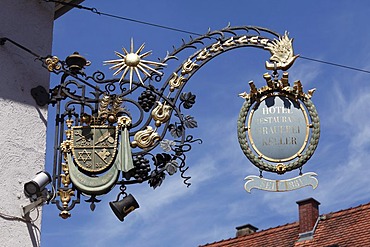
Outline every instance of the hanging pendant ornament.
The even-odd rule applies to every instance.
[[[301,81],[295,81],[292,88],[289,83],[289,73],[285,71],[279,80],[277,69],[285,70],[290,67],[298,56],[293,56],[292,41],[285,35],[269,45],[272,56],[269,60],[273,63],[266,62],[266,67],[274,70],[272,74],[267,73],[263,75],[267,85],[258,90],[253,81],[249,81],[250,93],[245,92],[238,95],[245,99],[238,118],[238,138],[241,148],[248,159],[262,171],[272,172],[280,175],[292,170],[299,169],[311,158],[318,144],[320,133],[320,126],[317,111],[311,99],[315,89],[309,90],[307,94],[303,92]],[[274,180],[266,179],[261,176],[246,176],[245,189],[249,192],[254,188],[270,191],[288,191],[298,189],[307,186],[317,187],[318,182],[313,172],[305,174],[300,173],[299,177],[283,180]]]
[[[120,164],[119,170],[123,171],[124,172],[128,172],[134,168],[130,143],[128,130],[131,125],[132,121],[129,117],[125,116],[122,116],[118,118],[118,127],[120,128],[121,132],[121,141],[119,145],[119,148],[117,158],[117,163]]]

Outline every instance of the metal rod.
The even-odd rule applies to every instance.
[[[8,41],[18,47],[31,54],[37,58],[39,59],[43,58],[41,56],[35,53],[29,49],[10,39],[6,37],[2,37],[1,39],[0,37],[0,45],[4,45],[6,42],[7,41]]]

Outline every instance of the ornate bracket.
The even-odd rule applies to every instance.
[[[91,209],[95,209],[96,196],[107,193],[116,185],[126,188],[125,185],[147,182],[153,188],[160,186],[166,176],[179,172],[188,187],[190,177],[185,174],[188,169],[186,162],[186,153],[190,151],[194,142],[201,143],[201,139],[196,139],[186,132],[198,126],[194,117],[187,114],[197,100],[195,94],[183,91],[186,84],[191,78],[204,64],[223,53],[238,48],[253,47],[271,51],[270,62],[266,62],[266,67],[275,71],[288,69],[297,57],[293,54],[292,41],[286,34],[282,36],[268,29],[250,26],[232,27],[228,26],[220,30],[209,32],[197,38],[190,37],[190,41],[175,49],[157,62],[149,61],[150,52],[144,52],[144,44],[135,51],[132,39],[129,51],[122,47],[123,53],[115,52],[117,59],[106,60],[105,64],[115,71],[112,75],[120,77],[107,79],[103,72],[97,71],[90,75],[86,75],[85,68],[91,63],[76,52],[63,61],[54,56],[43,60],[45,66],[50,72],[61,75],[59,84],[50,91],[49,103],[56,107],[56,122],[54,155],[53,184],[60,196],[52,201],[62,211],[61,216],[66,219],[75,205],[80,203],[80,195],[90,196]],[[170,63],[175,63],[179,65],[175,71],[166,72],[166,65]],[[189,57],[181,58],[182,51],[194,49],[195,53]],[[245,97],[251,100],[258,94],[258,90],[252,90]]]

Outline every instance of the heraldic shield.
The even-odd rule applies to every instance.
[[[73,126],[72,129],[73,142],[72,149],[72,153],[75,162],[82,170],[93,173],[99,173],[111,167],[115,160],[117,152],[118,142],[118,128],[114,126],[97,126],[91,125],[89,126]]]

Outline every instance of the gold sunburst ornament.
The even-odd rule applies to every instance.
[[[119,57],[119,59],[104,61],[104,65],[115,64],[109,68],[114,70],[117,69],[113,75],[117,75],[123,72],[120,78],[119,83],[123,80],[129,71],[130,90],[131,90],[133,81],[134,71],[138,78],[141,83],[144,84],[140,72],[149,77],[151,76],[150,72],[160,75],[162,75],[162,73],[151,67],[148,65],[152,65],[160,67],[167,65],[159,62],[144,60],[142,59],[150,55],[151,55],[151,51],[146,52],[142,54],[140,54],[143,50],[145,46],[144,42],[135,53],[134,50],[134,43],[132,38],[131,41],[130,53],[124,48],[122,48],[124,54],[117,52],[114,53]]]

